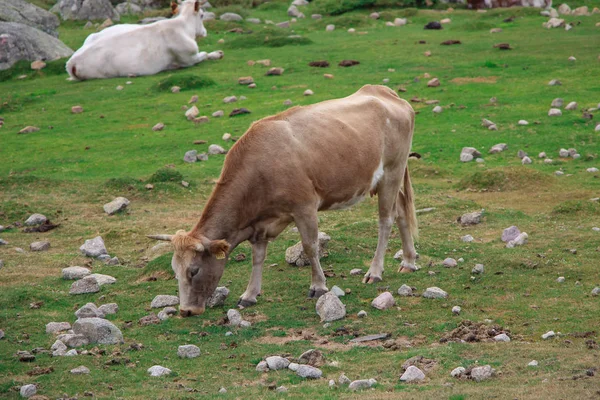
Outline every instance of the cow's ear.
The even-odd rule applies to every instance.
[[[194,11],[197,12],[200,10],[200,1],[198,0],[196,0],[194,4]]]
[[[227,256],[226,255],[230,248],[230,244],[227,241],[223,240],[212,240],[210,243],[209,247],[209,251],[211,255],[212,255],[217,259],[223,259]]]
[[[171,10],[173,15],[177,14],[178,10],[178,3],[174,1],[172,1],[171,4]]]

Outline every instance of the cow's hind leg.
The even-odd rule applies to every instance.
[[[262,273],[268,242],[267,240],[262,240],[252,244],[252,270],[250,280],[246,290],[240,298],[237,304],[240,309],[254,305],[257,301],[257,297],[260,293],[261,289]]]
[[[384,259],[395,215],[395,211],[397,195],[399,189],[400,181],[390,173],[386,176],[384,172],[384,177],[377,186],[379,213],[379,228],[378,243],[375,254],[368,272],[364,275],[363,283],[375,283],[383,280]]]
[[[405,187],[403,192],[398,193],[397,208],[398,214],[396,221],[398,227],[400,231],[400,235],[402,242],[403,254],[403,258],[398,272],[404,273],[408,273],[416,271],[415,261],[417,255],[414,244],[413,233],[417,228],[411,225],[416,224],[416,219],[414,216],[414,205],[412,204],[412,200],[406,198],[406,194],[407,188]],[[408,204],[409,200],[411,204]]]
[[[310,289],[308,295],[309,298],[318,298],[329,291],[326,285],[326,279],[322,270],[319,259],[318,244],[318,225],[317,210],[311,210],[294,215],[294,219],[299,232],[301,236],[303,248],[310,262],[312,270],[311,283]]]

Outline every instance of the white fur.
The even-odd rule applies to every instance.
[[[222,51],[216,51],[209,54],[199,51],[196,41],[196,36],[205,37],[207,33],[202,21],[203,10],[195,11],[196,0],[186,0],[181,4],[179,14],[173,18],[156,22],[148,25],[137,25],[125,24],[111,27],[99,33],[90,35],[79,50],[68,61],[66,67],[67,71],[71,77],[79,80],[134,75],[152,75],[164,70],[176,67],[185,67],[193,65],[208,59],[218,59],[223,57]]]

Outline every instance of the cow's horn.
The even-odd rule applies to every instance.
[[[160,234],[162,235],[147,235],[147,237],[152,239],[164,241],[171,241],[174,236],[175,235]]]

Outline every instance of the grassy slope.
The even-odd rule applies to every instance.
[[[598,196],[599,180],[584,169],[598,165],[598,136],[577,110],[552,119],[545,114],[555,96],[588,108],[600,102],[598,76],[598,16],[576,18],[583,23],[571,32],[541,29],[544,19],[531,10],[502,10],[479,14],[461,11],[446,15],[454,21],[442,31],[422,31],[425,22],[443,17],[436,12],[419,12],[405,28],[389,28],[369,19],[365,11],[335,18],[336,32],[324,33],[324,26],[332,20],[300,20],[293,31],[312,40],[313,44],[275,48],[255,45],[274,33],[260,25],[243,25],[255,32],[247,37],[224,32],[232,26],[215,21],[209,25],[210,36],[202,41],[205,50],[224,49],[226,59],[152,77],[70,83],[64,74],[1,82],[0,115],[6,119],[0,138],[0,222],[4,225],[41,211],[64,226],[47,234],[24,234],[14,230],[1,234],[12,245],[1,249],[6,265],[0,278],[0,323],[7,335],[0,350],[0,393],[11,394],[11,386],[36,381],[44,395],[55,396],[93,391],[98,397],[147,398],[149,390],[157,397],[192,398],[182,385],[213,396],[222,385],[230,391],[225,397],[269,397],[268,383],[290,386],[290,397],[350,397],[346,391],[330,392],[324,382],[302,382],[289,371],[257,374],[253,367],[265,354],[297,354],[319,345],[340,367],[324,366],[325,377],[336,379],[343,370],[352,379],[374,377],[381,383],[371,396],[380,398],[423,397],[482,398],[500,392],[503,398],[590,397],[596,392],[598,378],[570,380],[572,376],[597,365],[597,350],[587,350],[584,339],[569,337],[573,344],[540,341],[539,335],[550,329],[568,334],[597,330],[600,307],[588,294],[598,282],[598,234],[590,229],[598,223],[599,208],[586,201]],[[303,300],[309,281],[309,271],[285,266],[284,249],[299,239],[287,231],[271,246],[265,273],[264,292],[258,306],[242,313],[259,321],[250,329],[225,338],[227,327],[206,325],[217,321],[243,291],[249,274],[249,261],[230,264],[222,281],[233,291],[224,309],[209,310],[203,318],[174,319],[155,327],[136,326],[155,294],[176,294],[176,282],[170,278],[168,254],[142,268],[144,250],[152,246],[143,235],[154,231],[174,231],[194,223],[223,162],[217,155],[205,163],[183,165],[182,154],[193,147],[204,151],[208,145],[192,146],[196,138],[219,144],[224,131],[241,136],[252,120],[281,111],[286,98],[299,105],[347,95],[366,83],[378,83],[389,77],[391,87],[404,86],[404,98],[438,99],[448,109],[434,116],[429,105],[413,104],[419,112],[413,148],[425,157],[412,165],[418,207],[437,206],[436,212],[421,216],[420,273],[399,277],[392,256],[401,243],[395,234],[390,244],[385,284],[395,291],[404,282],[420,289],[437,285],[451,293],[448,301],[427,301],[421,298],[399,299],[399,309],[380,312],[368,307],[378,288],[360,284],[358,277],[346,276],[351,268],[367,268],[376,245],[375,200],[369,200],[350,211],[321,214],[321,228],[332,236],[330,256],[322,262],[336,274],[328,283],[353,290],[344,300],[350,316],[323,329],[314,313],[314,302]],[[121,311],[111,318],[120,326],[134,320],[133,328],[123,329],[127,344],[120,347],[130,364],[104,367],[111,356],[63,358],[38,357],[35,365],[55,367],[52,374],[31,378],[25,375],[33,366],[16,362],[15,351],[53,344],[42,328],[48,321],[74,321],[73,311],[87,302],[118,302]],[[69,283],[58,279],[61,267],[86,263],[76,252],[83,240],[99,233],[105,238],[109,251],[121,257],[127,268],[92,264],[95,271],[116,276],[119,282],[95,295],[68,297]],[[489,318],[511,330],[520,340],[500,345],[436,345],[438,338],[464,318],[479,321]],[[396,352],[345,346],[348,336],[334,336],[334,330],[342,326],[360,333],[388,332],[415,340],[415,348]],[[418,354],[433,357],[440,363],[423,385],[401,385],[397,380],[403,360]],[[453,387],[445,387],[451,368],[489,362],[503,374],[487,383],[455,382]],[[181,106],[195,93],[202,115],[243,106],[253,111],[250,116],[216,119],[197,127],[185,120]],[[156,90],[157,83],[171,75],[176,79],[191,74],[213,78],[215,86],[173,94]],[[189,190],[170,183],[157,184],[154,191],[146,192],[141,182],[165,164],[173,164],[191,184]],[[456,191],[458,181],[473,183],[473,173],[498,169],[506,176],[487,191]],[[498,239],[502,229],[516,223],[531,235],[528,246],[506,251]],[[130,214],[106,218],[99,206],[118,194],[133,200]],[[486,223],[463,229],[453,222],[459,214],[486,207]],[[521,166],[515,152],[520,148],[535,156],[545,150],[557,164]],[[285,19],[285,4],[274,4],[251,11],[250,15],[279,22]],[[88,33],[74,23],[62,27],[61,39],[76,48]],[[464,145],[481,148],[486,164],[458,163],[458,154]],[[49,238],[53,247],[48,253],[14,253],[12,246],[26,247],[37,238]],[[287,70],[282,77],[266,77],[264,66],[247,66],[245,61],[267,58]],[[204,354],[197,360],[178,360],[176,346],[196,342]],[[145,370],[156,363],[175,370],[176,378],[148,379]],[[313,331],[318,340],[276,344],[300,329]],[[465,265],[452,271],[438,266],[446,256],[465,257]],[[557,161],[559,148],[577,147],[582,159]],[[509,151],[499,155],[486,155],[488,147],[499,142],[509,143]],[[259,87],[252,90],[237,84],[238,76],[252,75]],[[91,369],[91,376],[71,376],[67,370],[84,363]],[[333,67],[318,70],[307,66],[309,60],[328,59]],[[487,273],[471,281],[470,268],[481,261]],[[481,117],[496,121],[500,131],[490,132],[480,126]],[[229,106],[222,103],[223,96],[245,95],[249,99]],[[427,88],[424,72],[442,80],[440,88]],[[361,65],[344,69],[335,65],[342,59],[358,59]],[[505,53],[491,47],[497,42],[508,42],[516,49]],[[25,125],[38,125],[40,133],[15,135]],[[136,353],[125,351],[130,343],[143,342],[145,349]],[[463,244],[459,238],[468,232],[478,239],[474,244]],[[462,317],[450,317],[453,304],[463,307]],[[446,39],[461,39],[460,46],[439,46]],[[71,116],[70,106],[83,105],[85,113]],[[149,130],[158,121],[168,125],[162,133]],[[536,371],[524,367],[533,358],[541,362]],[[365,321],[354,318],[361,308],[370,312]],[[368,35],[351,35],[345,31],[352,26]],[[553,172],[560,168],[573,176],[553,177]],[[40,310],[29,310],[32,301],[44,301]],[[385,12],[387,19],[404,14],[401,10]],[[563,86],[547,86],[549,79],[561,79]],[[512,24],[501,21],[509,15],[520,15]],[[311,98],[301,96],[306,87],[316,92]],[[488,34],[491,27],[503,27],[502,34]],[[516,126],[518,119],[529,119],[529,127]],[[557,276],[567,277],[565,285],[554,283]],[[322,78],[323,72],[335,74],[333,81]],[[235,251],[250,254],[247,244]],[[563,250],[577,247],[577,256]],[[108,185],[108,178],[123,178]],[[144,280],[154,274],[158,282]],[[106,346],[109,355],[116,346]]]

